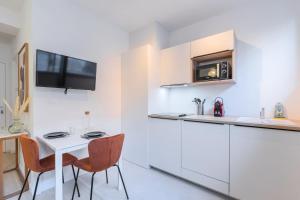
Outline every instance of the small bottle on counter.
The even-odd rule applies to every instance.
[[[274,117],[277,118],[285,118],[284,107],[282,103],[277,103],[275,106],[275,110]]]

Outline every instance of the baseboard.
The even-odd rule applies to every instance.
[[[122,158],[124,159],[122,160],[135,165],[145,169],[150,169],[150,165],[148,164],[140,164],[136,162],[129,160],[125,158]]]

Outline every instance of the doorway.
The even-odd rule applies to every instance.
[[[4,196],[9,196],[19,190],[21,186],[21,180],[19,178],[18,172],[16,170],[18,161],[17,150],[17,141],[14,139],[10,140],[5,140],[3,143],[3,149],[1,149],[3,154],[3,172],[4,172],[3,176],[5,184],[3,190],[4,188]],[[9,72],[13,69],[7,69],[10,65],[0,60],[0,129],[5,132],[9,124],[8,124],[10,120],[8,120],[9,117],[7,111],[8,111],[2,100],[5,99],[11,104],[12,104],[11,98],[9,98],[10,94],[8,92],[12,90],[10,82],[12,81],[11,73]]]
[[[4,107],[4,104],[2,100],[4,97],[6,100],[6,65],[5,63],[0,61],[0,129],[4,129],[6,126],[6,111]]]
[[[0,62],[0,129],[5,130],[7,127],[7,111],[4,104],[2,100],[7,98],[7,64],[1,61]],[[10,171],[10,170],[15,168],[15,163],[16,158],[15,145],[14,141],[5,141],[2,149],[4,158],[4,171]]]

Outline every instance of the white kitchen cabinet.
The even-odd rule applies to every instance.
[[[129,51],[122,55],[122,88],[121,97],[122,116],[121,120],[122,126],[122,131],[126,135],[124,143],[124,151],[123,155],[125,159],[144,167],[148,166],[147,132],[148,128],[148,70],[150,65],[148,55],[152,51],[151,46],[147,45]],[[119,82],[114,84],[120,84]]]
[[[232,50],[234,50],[235,44],[235,38],[234,31],[232,30],[230,31],[229,31],[214,35],[204,38],[196,40],[191,42],[191,58],[206,55],[223,51]]]
[[[282,199],[291,200],[300,199],[300,133],[296,132],[270,129],[244,127],[236,126],[231,126],[230,131],[230,195],[236,198],[244,200],[284,200]]]
[[[212,189],[223,193],[228,195],[229,175],[229,125],[197,122],[192,122],[184,121],[182,124],[182,160],[183,176],[188,179]]]
[[[190,55],[190,43],[186,43],[181,45],[166,49],[165,49],[161,51],[160,60],[161,82],[161,85],[169,85],[180,84],[191,83],[192,81],[192,69]]]
[[[158,119],[154,118],[150,118],[149,121],[149,162],[151,166],[158,168],[167,172],[175,175],[180,176],[181,172],[181,120]]]

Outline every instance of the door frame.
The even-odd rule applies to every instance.
[[[0,59],[0,63],[4,65],[4,85],[5,83],[4,88],[4,98],[7,99],[7,63],[1,60]],[[7,124],[7,109],[5,105],[4,107],[4,125],[6,128]],[[1,100],[2,102],[2,99]]]
[[[4,66],[4,85],[5,83],[4,88],[4,98],[7,99],[7,63],[1,60],[0,59],[0,64],[3,64]],[[7,108],[4,104],[4,126],[6,129],[7,125]],[[3,142],[3,146],[2,150],[3,152],[7,152],[8,151],[7,148],[7,143],[5,142]],[[1,101],[3,100],[1,99],[0,99]]]

